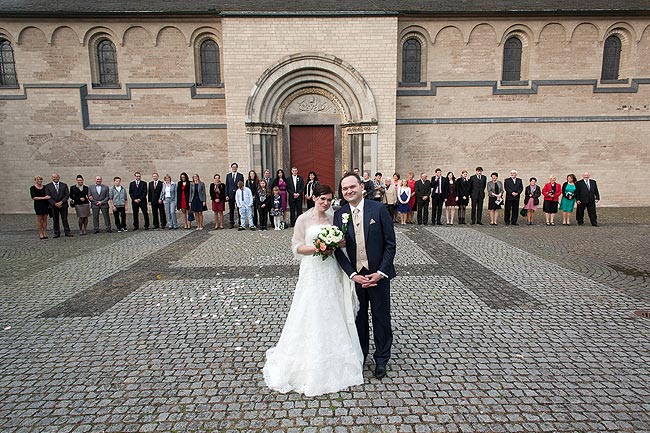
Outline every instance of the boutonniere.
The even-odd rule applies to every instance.
[[[342,224],[343,222],[342,230],[345,234],[347,231],[348,224],[351,214],[352,213],[346,213],[342,214]]]
[[[371,219],[370,222],[371,225],[376,223],[374,219]]]

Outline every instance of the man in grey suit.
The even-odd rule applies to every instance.
[[[89,202],[90,202],[93,215],[93,228],[95,234],[99,233],[99,213],[102,212],[105,226],[108,233],[112,232],[111,224],[109,214],[109,202],[110,198],[109,189],[107,186],[102,184],[102,176],[96,176],[94,186],[89,187]]]

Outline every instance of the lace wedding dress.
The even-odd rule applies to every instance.
[[[312,396],[335,392],[363,383],[363,358],[355,325],[355,318],[358,305],[353,284],[341,270],[334,256],[324,260],[319,256],[298,255],[297,248],[301,245],[311,245],[322,227],[331,224],[333,213],[329,213],[320,219],[313,208],[300,216],[296,223],[292,245],[295,256],[301,260],[299,274],[291,307],[278,343],[266,352],[267,360],[263,370],[265,382],[268,387],[282,393],[293,391]]]

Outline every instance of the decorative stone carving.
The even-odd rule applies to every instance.
[[[329,101],[324,101],[319,97],[313,96],[315,95],[311,95],[301,99],[297,103],[298,109],[303,112],[316,113],[327,111],[330,107]]]
[[[348,122],[348,114],[343,105],[335,95],[323,89],[317,88],[304,88],[292,94],[283,101],[278,108],[276,121],[281,124],[285,114],[336,114],[341,115],[341,122]]]
[[[378,125],[352,125],[350,126],[344,127],[346,133],[350,135],[357,134],[376,134],[378,131]]]
[[[279,127],[270,126],[254,125],[247,125],[246,128],[246,134],[267,135],[279,135]]]

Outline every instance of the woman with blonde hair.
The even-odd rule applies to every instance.
[[[194,213],[197,223],[197,230],[203,230],[203,211],[207,210],[206,201],[206,190],[204,182],[201,181],[198,174],[194,174],[192,178],[192,183],[190,191],[190,210]]]
[[[34,179],[34,184],[30,188],[30,194],[33,201],[34,210],[37,217],[37,227],[40,239],[48,239],[47,233],[46,233],[48,221],[49,209],[49,202],[50,196],[47,194],[43,185],[43,177],[37,175]]]

